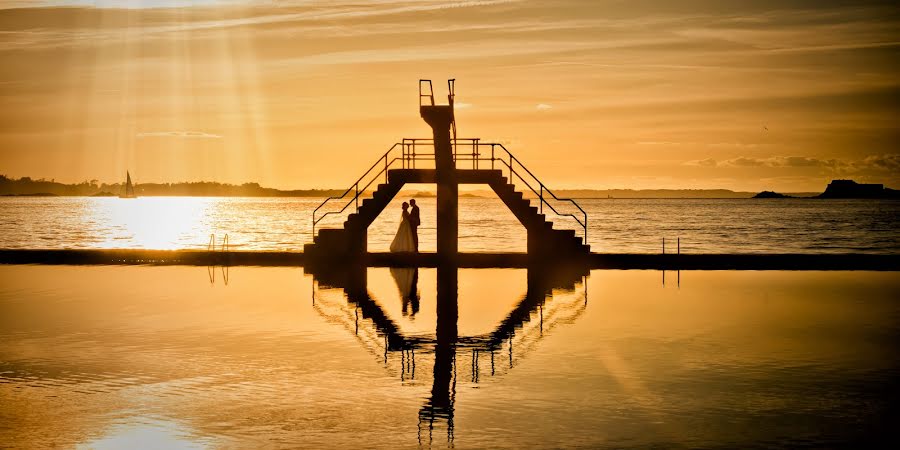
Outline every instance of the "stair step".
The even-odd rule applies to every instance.
[[[345,229],[332,229],[320,229],[317,234],[314,238],[314,243],[318,243],[328,241],[332,241],[336,240],[343,239],[346,233]]]

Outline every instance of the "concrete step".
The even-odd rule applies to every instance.
[[[317,234],[314,238],[314,243],[329,242],[333,242],[337,240],[342,240],[346,238],[346,229],[320,229]]]

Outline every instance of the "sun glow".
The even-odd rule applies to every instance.
[[[169,8],[199,6],[211,6],[236,3],[240,2],[237,0],[41,0],[34,2],[49,6],[75,6],[105,8],[139,9],[162,8]]]
[[[848,178],[891,186],[900,183],[895,135],[897,68],[891,53],[898,42],[895,12],[888,5],[788,5],[778,10],[751,2],[723,9],[710,2],[668,5],[639,2],[566,2],[562,5],[528,2],[443,0],[354,2],[185,0],[0,0],[1,87],[8,111],[0,114],[0,167],[6,176],[55,179],[70,184],[92,179],[114,183],[129,169],[139,182],[213,181],[237,184],[251,182],[282,189],[344,188],[392,144],[405,137],[430,137],[430,131],[417,114],[416,80],[456,78],[459,135],[503,143],[552,189],[729,189],[741,191],[820,192],[831,179]]]
[[[182,248],[197,248],[203,246],[213,227],[215,199],[209,198],[169,197],[146,197],[134,199],[107,198],[91,204],[92,208],[87,211],[85,219],[102,222],[109,232],[100,234],[105,239],[96,246],[103,248],[116,248],[131,247],[168,250]]]
[[[111,427],[104,436],[92,441],[76,446],[76,448],[95,449],[200,449],[212,447],[212,443],[207,439],[198,439],[189,432],[182,423],[151,417],[130,417],[121,424]]]

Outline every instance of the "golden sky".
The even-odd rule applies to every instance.
[[[374,1],[0,0],[0,173],[69,182],[87,180],[120,181],[128,168],[138,182],[209,180],[234,183],[251,181],[277,188],[347,187],[394,142],[404,137],[430,137],[430,130],[418,116],[417,79],[435,78],[437,94],[445,95],[445,79],[456,78],[458,135],[502,142],[550,186],[560,188],[725,188],[737,190],[821,191],[832,178],[851,178],[900,188],[900,9],[888,2],[777,1],[743,2],[726,0],[646,1]]]

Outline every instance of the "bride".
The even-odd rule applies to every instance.
[[[402,217],[400,225],[396,234],[390,246],[390,252],[414,252],[415,248],[410,220],[410,215],[408,211],[409,205],[407,202],[403,202],[402,207]]]

